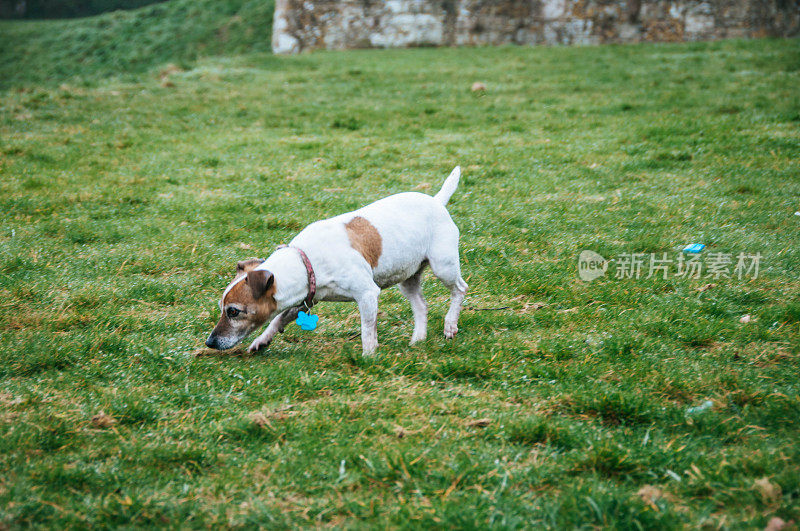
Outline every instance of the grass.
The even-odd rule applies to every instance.
[[[0,45],[0,89],[60,84],[64,82],[81,85],[112,76],[121,81],[135,80],[137,75],[157,70],[170,63],[189,69],[199,57],[241,53],[245,51],[270,51],[274,2],[270,0],[171,0],[129,11],[117,11],[96,16],[71,20],[15,21],[0,21],[0,32],[4,36]]]
[[[762,528],[771,517],[800,521],[800,380],[797,369],[800,340],[800,217],[800,40],[761,40],[686,44],[553,48],[431,49],[321,53],[284,58],[260,54],[208,59],[168,75],[168,84],[146,74],[126,81],[96,79],[3,92],[0,117],[0,525],[9,526],[454,527]],[[378,359],[360,359],[358,314],[353,304],[320,304],[320,327],[311,334],[292,326],[261,355],[193,356],[217,318],[216,301],[240,258],[265,255],[313,220],[344,212],[388,194],[415,189],[433,193],[455,163],[463,165],[464,179],[449,208],[462,232],[462,265],[470,289],[456,341],[440,337],[448,293],[428,277],[425,289],[431,308],[430,337],[422,346],[407,347],[412,327],[410,308],[394,288],[381,295]],[[577,279],[577,255],[588,247],[609,258],[626,252],[675,253],[692,241],[706,243],[709,252],[761,252],[764,257],[758,279],[699,279]],[[685,412],[707,400],[714,406],[699,414]],[[487,83],[485,93],[469,92],[474,80]]]

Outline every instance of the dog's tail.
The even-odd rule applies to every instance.
[[[456,166],[445,181],[441,189],[434,197],[437,200],[443,205],[446,205],[458,186],[461,172],[460,166]]]

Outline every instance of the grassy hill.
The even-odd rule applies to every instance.
[[[800,39],[627,46],[386,50],[276,57],[266,54],[194,58],[251,47],[256,38],[220,30],[227,24],[262,28],[243,14],[260,12],[261,4],[200,4],[175,0],[169,4],[84,20],[1,26],[31,33],[27,72],[2,67],[29,89],[5,91],[0,99],[0,528],[278,528],[320,526],[348,528],[763,529],[772,517],[800,522],[800,216]],[[470,287],[456,340],[441,336],[449,293],[426,272],[425,291],[430,307],[429,339],[409,348],[413,322],[408,304],[395,288],[381,294],[378,358],[361,360],[356,305],[320,303],[320,326],[311,334],[292,325],[264,352],[250,357],[240,349],[213,357],[200,348],[218,316],[217,300],[241,258],[266,255],[314,220],[342,213],[389,194],[410,190],[434,193],[456,163],[465,175],[448,208],[461,230],[462,271]],[[705,243],[704,264],[718,253],[734,258],[727,276],[656,276],[618,279],[613,272],[590,283],[579,280],[577,258],[584,248],[618,260],[631,252],[676,260],[685,244]],[[734,274],[737,253],[762,254],[759,276]],[[187,67],[160,78],[136,73],[182,59]],[[109,72],[125,78],[93,83]],[[485,82],[486,91],[469,91],[475,81]]]
[[[117,10],[128,10],[160,2],[166,0],[27,0],[23,3],[13,0],[0,0],[0,16],[5,19],[55,19],[87,17]]]
[[[0,21],[0,89],[5,88],[67,82],[74,84],[111,76],[125,79],[171,62],[186,66],[202,56],[270,50],[270,44],[274,4],[273,0],[173,0],[129,11],[119,11],[82,19],[35,21]]]

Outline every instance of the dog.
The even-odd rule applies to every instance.
[[[468,287],[461,275],[459,252],[459,232],[446,207],[460,180],[460,167],[455,167],[435,196],[414,192],[399,193],[382,199],[354,211],[308,225],[286,246],[281,246],[265,260],[249,259],[238,263],[235,278],[225,289],[219,303],[221,317],[205,343],[208,347],[219,350],[230,349],[270,319],[270,324],[250,345],[248,351],[255,352],[268,346],[276,334],[314,304],[323,301],[356,301],[360,313],[363,356],[374,356],[378,347],[377,324],[378,300],[381,290],[397,284],[411,306],[415,323],[410,344],[422,341],[427,337],[427,305],[421,289],[421,276],[427,265],[451,292],[450,306],[444,321],[444,336],[451,339],[457,334],[459,314]]]

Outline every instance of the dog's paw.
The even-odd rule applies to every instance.
[[[409,345],[414,345],[425,341],[426,337],[427,336],[421,335],[422,336],[413,335],[411,339]]]
[[[260,350],[268,347],[271,342],[271,339],[264,340],[260,338],[255,339],[248,348],[248,353],[254,353]]]
[[[376,355],[377,351],[378,343],[368,344],[362,346],[362,357],[367,358],[371,358]]]
[[[458,327],[456,323],[445,323],[444,328],[444,334],[447,339],[450,339],[454,338],[458,331]]]

